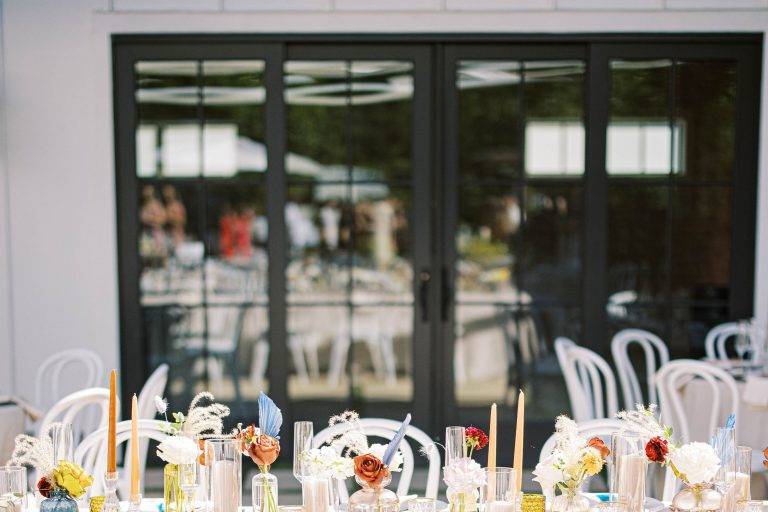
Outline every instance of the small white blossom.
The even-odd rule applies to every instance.
[[[557,455],[551,454],[539,462],[536,466],[533,472],[534,476],[533,480],[539,483],[544,494],[548,496],[553,496],[554,489],[556,484],[564,481],[566,477]]]
[[[158,445],[157,454],[159,458],[168,463],[173,464],[190,464],[195,463],[197,458],[200,454],[200,450],[197,443],[191,438],[184,436],[169,436]]]
[[[314,448],[309,450],[303,454],[302,463],[307,473],[312,476],[326,478],[346,479],[354,475],[354,463],[351,458],[342,456],[331,446],[324,446],[320,448]]]
[[[486,483],[486,472],[477,462],[470,458],[466,457],[465,458],[457,459],[444,468],[444,483],[455,492],[472,492]]]
[[[158,395],[155,395],[154,400],[154,404],[158,414],[165,415],[167,411],[168,407],[168,403],[166,399]]]

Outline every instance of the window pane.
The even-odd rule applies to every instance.
[[[581,186],[562,187],[544,186],[532,187],[526,187],[525,205],[526,209],[526,221],[523,229],[521,263],[523,288],[530,294],[534,301],[549,300],[578,301],[580,297],[582,268],[583,208],[583,194]]]
[[[606,166],[608,175],[656,176],[669,174],[672,160],[679,167],[680,155],[672,152],[672,133],[683,129],[679,122],[670,125],[669,91],[672,64],[669,60],[646,61],[629,61],[615,60],[610,62],[611,76],[610,115],[607,135]]]
[[[267,169],[264,110],[265,90],[263,79],[264,61],[207,61],[203,63],[204,99],[203,170],[204,176],[223,177],[250,175],[262,175]]]
[[[525,75],[524,95],[525,129],[525,166],[527,175],[536,176],[582,175],[584,171],[584,149],[583,104],[584,93],[583,86],[584,64],[579,61],[554,61],[532,62],[524,63]]]
[[[136,137],[136,174],[142,177],[181,177],[199,175],[201,166],[200,127],[197,111],[197,105],[201,92],[199,76],[199,64],[194,61],[143,61],[136,64],[135,69],[137,88],[135,92],[137,106],[138,122]]]
[[[672,318],[668,344],[672,358],[701,358],[705,356],[705,340],[707,332],[717,325],[729,321],[729,311],[727,305],[717,306],[698,306],[694,305],[672,308],[671,312]]]
[[[459,176],[463,179],[493,179],[506,178],[519,174],[522,161],[522,152],[520,146],[520,64],[515,61],[463,61],[458,64],[456,83],[459,106]]]
[[[671,273],[673,294],[676,299],[705,300],[728,300],[729,294],[731,265],[732,223],[732,203],[730,187],[681,187],[674,190],[674,216],[672,242],[672,266]]]
[[[736,64],[732,62],[677,62],[676,67],[676,80],[675,101],[677,109],[677,118],[682,128],[679,141],[680,151],[686,158],[680,177],[688,180],[707,179],[728,180],[732,179],[735,151],[735,118]]]
[[[667,283],[666,256],[666,219],[668,206],[667,187],[633,186],[609,186],[608,191],[608,252],[607,250],[609,304],[616,299],[613,294],[621,293],[621,302],[631,299],[635,301],[665,300]]]

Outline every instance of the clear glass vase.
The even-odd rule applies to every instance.
[[[379,485],[372,486],[357,476],[356,481],[362,488],[354,493],[349,497],[349,512],[399,512],[400,506],[398,496],[393,492],[385,487],[391,482],[391,475],[387,475]]]
[[[76,501],[63,489],[55,489],[50,493],[49,497],[44,499],[40,504],[40,512],[78,512],[78,506]]]
[[[588,512],[590,509],[590,501],[581,491],[580,487],[576,488],[567,488],[561,489],[561,494],[555,496],[552,501],[551,508],[551,512]]]
[[[278,482],[276,476],[268,472],[259,472],[253,477],[251,482],[252,488],[252,508],[253,512],[277,512],[278,502]]]
[[[180,485],[179,472],[179,465],[169,463],[165,465],[163,472],[164,480],[164,504],[166,512],[185,512],[185,497]]]
[[[723,508],[723,494],[719,491],[712,484],[686,485],[673,498],[669,509],[674,512],[708,512],[721,511]]]

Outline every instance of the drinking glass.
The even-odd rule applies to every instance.
[[[55,423],[50,426],[49,433],[52,442],[54,455],[54,461],[57,463],[63,460],[70,461],[74,461],[74,447],[73,432],[71,423]]]
[[[408,502],[408,508],[409,512],[436,512],[436,500],[432,498],[425,498],[414,498]]]
[[[445,451],[445,466],[449,466],[454,460],[460,459],[466,457],[466,429],[462,426],[451,426],[446,428]]]
[[[480,489],[480,509],[486,512],[515,512],[516,508],[515,499],[515,473],[513,468],[507,467],[498,467],[494,468],[486,468],[486,485]]]
[[[27,471],[25,466],[8,466],[0,466],[0,494],[11,494],[20,499],[24,503],[27,487]]]
[[[745,446],[737,446],[735,457],[735,498],[737,502],[748,501],[751,499],[751,492],[750,485],[751,473],[752,451],[751,447]]]
[[[611,437],[611,450],[609,462],[609,495],[611,500],[623,504],[628,512],[642,512],[645,496],[645,492],[647,461],[644,450],[643,440],[639,434],[628,432],[614,433]]]
[[[308,475],[303,459],[304,455],[311,447],[313,436],[313,423],[310,421],[298,421],[294,423],[294,437],[293,460],[293,475],[300,483],[303,477]]]
[[[238,512],[242,504],[242,456],[237,446],[237,441],[231,437],[221,437],[206,440],[205,445],[206,465],[210,470],[210,499],[212,503],[213,510],[217,512]]]
[[[740,360],[744,360],[746,355],[750,350],[751,346],[751,341],[748,335],[748,326],[746,321],[740,320],[738,323],[738,332],[736,338],[735,345],[735,349]]]

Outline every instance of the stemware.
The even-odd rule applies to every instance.
[[[293,460],[293,475],[300,483],[304,477],[307,476],[306,464],[304,462],[304,456],[311,447],[313,436],[313,423],[310,421],[298,421],[294,423],[294,437]]]
[[[0,466],[0,495],[10,494],[19,499],[24,504],[27,490],[27,469],[23,466],[16,466],[8,465],[6,466]]]
[[[178,484],[183,496],[184,508],[185,512],[193,512],[195,508],[194,502],[195,498],[195,493],[198,487],[197,472],[197,462],[190,464],[182,464],[178,466]]]
[[[748,326],[746,321],[740,320],[738,323],[738,331],[735,342],[735,349],[740,360],[744,360],[751,347],[751,342],[748,333]]]

